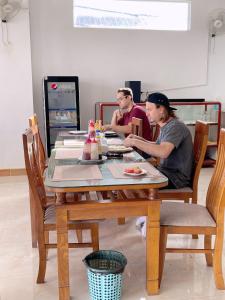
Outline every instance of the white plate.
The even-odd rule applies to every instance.
[[[122,145],[109,145],[108,148],[108,152],[121,153],[125,153],[133,151],[133,148],[129,147],[126,147]]]
[[[103,164],[107,159],[107,157],[103,155],[101,160],[83,160],[81,156],[79,159],[80,164],[84,164],[88,165],[95,164]]]
[[[87,131],[83,131],[79,130],[81,131],[69,131],[70,134],[78,135],[82,135],[87,133]]]
[[[126,175],[135,177],[147,174],[147,171],[145,169],[141,169],[142,172],[137,174],[135,173],[128,173],[124,171],[123,173]]]
[[[116,132],[112,131],[105,131],[104,134],[105,132],[105,137],[117,137],[118,135]]]

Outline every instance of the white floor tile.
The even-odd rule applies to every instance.
[[[14,300],[18,299],[29,300],[53,300],[58,299],[56,250],[50,250],[46,276],[46,283],[37,285],[36,280],[38,261],[38,250],[31,247],[28,188],[26,176],[0,177],[0,300]],[[160,295],[154,296],[148,296],[145,287],[145,242],[135,228],[135,218],[126,219],[126,225],[118,226],[116,220],[108,220],[100,224],[100,249],[114,249],[122,252],[128,258],[128,263],[124,273],[123,292],[122,300],[198,300],[225,300],[225,292],[215,289],[212,268],[206,267],[204,255],[167,254]],[[82,260],[91,250],[87,249],[75,249],[70,251],[70,271],[71,299],[82,300],[89,299],[86,269]],[[202,169],[199,186],[199,203],[204,204],[208,185],[213,169]],[[188,236],[174,236],[169,239],[170,245],[183,246],[189,246],[200,245],[203,239],[193,240]]]

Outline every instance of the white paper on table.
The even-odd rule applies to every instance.
[[[102,179],[102,174],[97,165],[64,165],[62,166],[55,166],[54,174],[52,180],[52,181],[56,181],[81,180],[95,180]]]
[[[64,146],[72,146],[82,148],[84,145],[84,141],[82,141],[71,139],[65,139],[64,142]]]
[[[147,162],[136,162],[130,163],[116,163],[108,164],[107,167],[110,171],[113,176],[113,177],[118,178],[127,178],[125,179],[132,178],[123,173],[126,168],[131,168],[138,167],[145,170],[147,172],[142,176],[145,177],[153,178],[162,177],[166,177],[162,174],[154,167],[149,163]],[[134,178],[140,178],[138,176]]]
[[[55,159],[74,159],[78,158],[77,159],[81,157],[82,155],[83,150],[79,148],[80,149],[63,148],[60,148],[56,149]]]
[[[107,144],[110,145],[122,145],[123,144],[123,140],[118,138],[107,138]]]

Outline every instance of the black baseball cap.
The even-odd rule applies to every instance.
[[[164,106],[169,110],[177,110],[177,109],[170,106],[170,104],[169,100],[166,95],[162,94],[163,93],[155,92],[157,93],[153,93],[149,95],[148,96],[147,101],[152,103]]]

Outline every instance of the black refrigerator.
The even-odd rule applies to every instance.
[[[60,131],[67,131],[80,130],[79,102],[79,80],[77,76],[48,76],[44,78],[44,82],[45,122],[46,135],[48,156],[50,156],[51,150],[54,147],[57,136]]]

